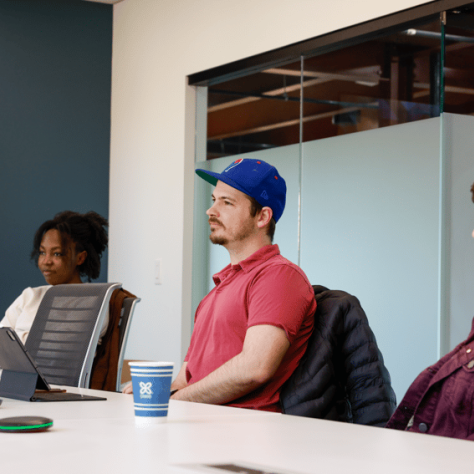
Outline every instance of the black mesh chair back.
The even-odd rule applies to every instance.
[[[88,388],[92,365],[103,322],[107,314],[111,295],[114,290],[121,287],[121,283],[90,283],[86,284],[69,284],[52,286],[46,293],[40,305],[25,345],[49,384]]]
[[[136,304],[140,302],[140,298],[125,298],[123,305],[121,318],[120,321],[119,346],[119,355],[117,373],[117,384],[116,389],[119,393],[121,390],[121,380],[122,370],[126,347],[127,343],[133,315]]]

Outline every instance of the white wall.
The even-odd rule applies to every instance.
[[[474,118],[470,116],[443,114],[443,127],[444,151],[448,165],[447,184],[448,195],[447,210],[449,218],[447,225],[448,230],[447,241],[447,274],[445,290],[447,301],[447,315],[445,328],[447,344],[449,350],[466,338],[471,328],[472,319],[474,315],[474,241],[471,235],[474,227],[474,206],[471,200],[470,188],[474,180],[474,161],[472,157],[472,151],[474,147],[474,136],[472,132],[474,125]]]
[[[301,265],[312,283],[346,291],[358,297],[365,311],[391,376],[393,389],[400,401],[411,383],[420,372],[439,358],[438,351],[439,314],[438,307],[439,245],[439,201],[440,117],[304,143],[303,152]]]
[[[273,1],[251,0],[124,0],[114,6],[110,198],[109,281],[123,281],[124,287],[143,298],[137,309],[129,343],[128,358],[165,359],[180,364],[189,337],[191,314],[191,275],[193,156],[194,89],[186,85],[186,75],[280,47],[427,2],[414,0],[368,0],[362,3],[348,0],[319,1],[315,0]],[[163,258],[163,284],[158,286],[153,283],[155,258]]]

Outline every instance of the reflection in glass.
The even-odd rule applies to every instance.
[[[440,22],[436,21],[412,29],[404,30],[342,49],[314,57],[305,57],[304,66],[304,110],[303,141],[307,141],[393,125],[439,116],[440,110],[440,83],[439,79],[440,61]],[[426,32],[433,35],[424,35],[420,32]]]
[[[207,159],[212,159],[263,150],[299,142],[300,86],[300,70],[293,75],[274,73],[270,70],[264,70],[257,73],[240,78],[220,83],[208,89],[208,126]]]
[[[459,114],[474,114],[474,75],[473,71],[474,49],[474,11],[471,7],[447,13],[445,33],[446,50],[444,74],[445,72],[444,103],[444,111]]]
[[[290,63],[263,69],[255,73],[214,84],[208,90],[207,131],[207,160],[264,150],[308,141],[420,120],[440,115],[443,95],[442,56],[442,22],[438,19],[415,24],[401,30],[319,55],[309,55]],[[471,13],[466,11],[448,14],[446,81],[446,110],[461,113],[469,113],[471,100],[469,60],[473,44],[470,40]]]

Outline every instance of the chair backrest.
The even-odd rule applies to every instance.
[[[25,345],[46,379],[51,384],[72,386],[84,388],[88,387],[94,357],[103,323],[109,308],[109,302],[112,292],[116,289],[121,287],[121,283],[88,283],[86,284],[68,284],[52,286],[46,293],[42,300]]]
[[[126,347],[132,319],[135,307],[137,303],[141,301],[141,299],[137,297],[133,298],[129,297],[124,299],[121,318],[120,321],[119,349],[119,354],[117,372],[117,380],[116,391],[121,392],[121,385],[122,371]]]
[[[391,385],[390,376],[365,314],[357,298],[343,291],[329,290],[322,286],[313,286],[317,303],[314,330],[308,342],[308,347],[299,365],[283,388],[280,396],[283,412],[289,414],[371,425],[383,426],[388,420],[396,407],[396,398]]]

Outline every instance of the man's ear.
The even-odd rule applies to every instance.
[[[267,207],[263,207],[258,216],[257,224],[258,228],[263,228],[269,224],[272,218],[273,214],[273,212],[271,208]]]

